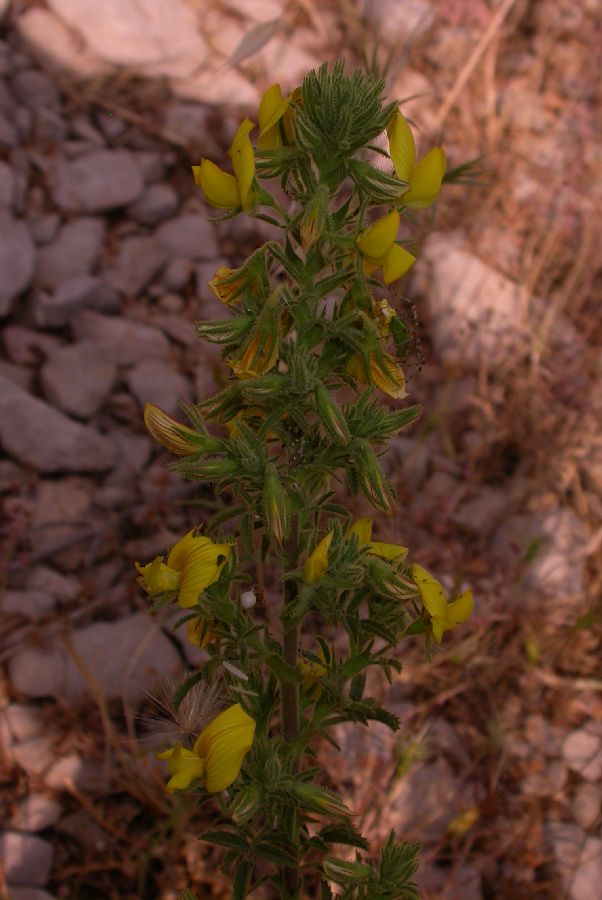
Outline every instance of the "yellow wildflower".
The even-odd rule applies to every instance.
[[[441,146],[434,148],[415,166],[416,149],[413,135],[409,125],[401,112],[397,112],[387,128],[387,132],[389,140],[390,154],[397,177],[401,180],[407,182],[409,186],[400,199],[404,206],[414,209],[420,209],[431,205],[438,196],[446,168],[446,156]]]
[[[195,534],[196,528],[179,540],[170,551],[166,565],[161,556],[157,556],[152,563],[142,566],[136,561],[135,566],[140,576],[136,581],[150,594],[173,590],[177,592],[177,602],[184,608],[196,606],[200,593],[217,580],[231,552],[232,544],[215,544],[210,538]]]
[[[240,275],[238,270],[220,266],[215,273],[212,279],[208,282],[208,286],[212,291],[223,303],[228,304],[238,297],[244,286],[245,280],[244,275]]]
[[[155,754],[158,759],[167,759],[169,772],[171,777],[166,786],[169,793],[188,788],[192,782],[203,777],[208,793],[216,793],[229,787],[238,778],[244,757],[252,746],[256,725],[255,721],[244,711],[240,704],[235,704],[218,715],[201,733],[196,740],[192,750],[182,747],[179,741],[174,747]]]
[[[200,165],[192,167],[195,183],[201,187],[206,199],[211,205],[219,208],[234,209],[240,206],[247,212],[252,206],[254,199],[252,185],[255,173],[254,151],[248,134],[255,126],[251,119],[245,118],[238,129],[228,153],[232,161],[234,171],[234,175],[229,174],[207,159],[202,159]]]
[[[190,642],[195,645],[204,648],[212,640],[213,636],[210,627],[205,627],[205,619],[200,616],[190,620],[186,624],[186,630],[187,636]]]
[[[321,580],[325,573],[328,565],[328,550],[334,533],[331,531],[321,540],[306,561],[304,565],[304,574],[306,584],[311,585]]]
[[[431,616],[432,633],[437,644],[441,643],[443,633],[466,621],[473,611],[473,594],[471,590],[463,591],[453,602],[448,603],[443,586],[435,577],[417,563],[412,566],[412,577],[418,586],[424,607]]]
[[[159,407],[150,403],[146,403],[144,409],[144,423],[151,436],[160,444],[176,455],[187,456],[196,453],[204,443],[204,439],[192,429],[176,421]]]
[[[383,368],[374,355],[369,354],[369,362],[371,382],[386,394],[397,399],[402,399],[407,396],[405,377],[402,369],[390,354],[383,353],[387,368]],[[345,368],[347,373],[352,375],[363,384],[369,383],[363,358],[360,353],[355,353],[347,362]]]
[[[356,240],[356,245],[364,257],[364,266],[369,275],[378,268],[383,267],[383,279],[386,284],[390,284],[405,274],[414,263],[416,258],[406,250],[398,245],[395,241],[400,222],[400,215],[397,210],[393,210],[388,214],[363,230]]]
[[[303,679],[301,683],[301,688],[306,694],[309,700],[316,701],[320,696],[323,690],[322,686],[319,682],[319,678],[324,678],[328,673],[328,669],[322,646],[317,653],[322,662],[312,660],[299,656],[297,660],[297,666],[301,671],[303,675]]]
[[[408,548],[403,546],[378,541],[374,542],[371,539],[373,521],[371,517],[361,517],[352,524],[347,531],[345,537],[348,538],[353,534],[357,536],[359,541],[360,547],[366,547],[368,554],[377,556],[388,561],[395,562],[404,560],[408,552]]]
[[[258,115],[260,130],[257,145],[258,150],[272,150],[282,146],[282,142],[278,124],[290,105],[290,95],[282,97],[280,85],[277,83],[270,86],[263,95],[260,103]]]

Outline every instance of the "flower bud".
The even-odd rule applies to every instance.
[[[292,787],[292,791],[295,797],[299,800],[303,807],[337,817],[345,817],[352,814],[343,801],[336,795],[314,784],[301,782],[297,782]]]
[[[274,292],[266,302],[254,326],[243,350],[230,357],[227,361],[237,376],[242,379],[258,377],[270,371],[276,364],[278,359],[280,340],[280,323],[283,311],[278,293]]]
[[[217,344],[225,344],[240,341],[244,338],[255,322],[255,316],[251,315],[241,315],[228,320],[210,321],[197,321],[194,323],[197,334],[209,342]]]
[[[223,303],[228,304],[232,303],[240,294],[244,289],[246,280],[244,270],[240,269],[231,269],[221,265],[217,270],[213,277],[207,284],[212,291]]]
[[[198,463],[194,463],[186,470],[196,479],[201,480],[212,481],[224,477],[231,477],[240,473],[240,466],[237,461],[224,456],[199,461]]]
[[[249,609],[255,606],[257,599],[255,594],[253,590],[246,591],[241,593],[240,600],[241,607],[244,609]]]
[[[362,440],[357,442],[357,457],[359,461],[359,479],[363,491],[373,505],[385,512],[393,511],[397,500],[394,489],[385,480],[380,468],[376,455],[368,443]]]
[[[318,544],[306,561],[304,565],[304,574],[306,584],[311,585],[316,583],[322,579],[328,567],[328,550],[333,537],[334,532],[330,531]]]
[[[289,530],[289,516],[285,493],[281,483],[274,463],[270,462],[265,466],[265,485],[264,489],[265,519],[269,535],[281,546]]]
[[[286,386],[287,380],[282,374],[275,372],[249,382],[242,384],[240,389],[242,395],[247,402],[266,406],[278,396]]]
[[[351,439],[351,435],[345,418],[342,411],[338,406],[334,399],[322,382],[318,382],[315,389],[315,396],[316,410],[319,418],[328,433],[335,441],[339,441],[345,444],[349,443]]]
[[[176,421],[159,407],[150,403],[146,403],[144,409],[144,423],[152,437],[160,444],[175,454],[181,456],[188,456],[204,452],[214,452],[223,448],[223,441],[206,434],[200,434],[192,429]]]
[[[253,818],[259,808],[261,797],[261,788],[257,783],[252,782],[247,784],[239,791],[231,811],[231,817],[236,824],[243,824]]]

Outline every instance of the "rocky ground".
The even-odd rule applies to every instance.
[[[313,3],[171,0],[168,18],[155,0],[0,2],[0,486],[2,500],[1,669],[0,895],[15,900],[173,900],[185,886],[208,898],[228,895],[214,855],[195,840],[208,818],[164,794],[164,772],[137,740],[147,691],[167,674],[177,677],[203,658],[170,629],[173,619],[150,620],[132,563],[151,559],[223,502],[167,471],[168,456],[147,437],[140,411],[148,400],[177,415],[179,401],[208,397],[227,376],[214,347],[197,340],[193,320],[221,316],[223,308],[205,286],[219,264],[236,264],[264,238],[264,226],[237,220],[214,226],[191,177],[190,166],[204,154],[220,161],[243,112],[254,112],[261,92],[275,79],[290,90],[313,65],[344,55],[355,64],[378,40],[382,62],[390,48],[389,95],[414,98],[404,105],[429,148],[441,135],[452,166],[483,153],[481,185],[445,189],[435,215],[416,216],[420,260],[392,304],[418,314],[425,364],[410,373],[410,396],[426,408],[420,424],[393,442],[386,464],[401,496],[397,515],[374,517],[379,539],[400,541],[447,582],[470,582],[477,598],[475,615],[428,664],[419,643],[403,647],[404,669],[393,687],[373,684],[403,721],[402,730],[339,728],[345,768],[325,746],[321,761],[376,845],[391,829],[424,843],[421,883],[424,900],[593,899],[602,874],[602,716],[600,658],[602,503],[600,261],[596,238],[601,222],[600,85],[592,76],[602,31],[599,3],[394,0]],[[255,574],[273,600],[279,591],[270,567]],[[372,513],[358,498],[356,514]]]

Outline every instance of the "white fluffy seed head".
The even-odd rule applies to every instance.
[[[242,593],[240,598],[240,602],[243,609],[249,609],[253,607],[256,603],[257,598],[254,592],[251,590]]]

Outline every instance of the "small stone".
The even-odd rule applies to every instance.
[[[2,160],[0,160],[0,209],[9,213],[13,211],[15,191],[15,181],[13,172],[10,166]]]
[[[33,125],[34,140],[38,143],[49,143],[57,145],[61,144],[63,151],[66,151],[65,142],[67,134],[67,125],[65,121],[55,109],[35,109],[31,125],[26,119],[21,128],[25,140],[28,136]],[[31,112],[27,109],[27,113]]]
[[[451,516],[451,521],[455,524],[476,535],[488,536],[500,525],[508,505],[508,493],[501,490],[480,485],[477,495],[471,499],[464,502]]]
[[[90,849],[96,853],[106,851],[112,841],[110,835],[102,828],[83,810],[80,810],[62,819],[57,829],[60,833],[69,835],[77,841],[81,845]]]
[[[17,71],[11,79],[11,87],[15,95],[20,102],[34,109],[53,109],[58,110],[60,103],[58,92],[52,80],[44,73],[38,69],[28,68]]]
[[[61,222],[60,216],[56,213],[48,213],[28,222],[28,226],[33,239],[37,245],[45,245],[52,241],[56,235]]]
[[[546,760],[541,757],[538,761],[539,769],[530,771],[524,776],[521,782],[521,789],[525,795],[539,797],[557,797],[566,785],[568,777],[567,768],[561,760]]]
[[[45,395],[50,402],[64,411],[79,418],[90,418],[99,410],[108,397],[118,377],[118,370],[115,364],[106,359],[102,352],[90,341],[82,341],[60,349],[50,357],[41,370],[41,381]]]
[[[14,762],[25,771],[28,775],[33,776],[43,775],[48,770],[55,760],[55,740],[47,734],[41,734],[23,741],[13,744],[11,751]]]
[[[573,799],[572,806],[573,815],[578,824],[585,829],[592,829],[599,824],[602,813],[602,788],[599,784],[585,783],[579,786]]]
[[[136,201],[127,209],[128,215],[140,223],[152,225],[171,215],[178,207],[179,199],[175,190],[169,184],[159,183],[148,186]]]
[[[174,415],[180,411],[179,400],[187,402],[191,400],[189,383],[183,376],[174,371],[172,367],[159,361],[148,360],[139,364],[129,371],[126,376],[129,389],[137,399],[142,410],[146,402],[152,402],[169,414]]]
[[[0,282],[0,318],[10,313],[13,302],[28,286],[33,275],[35,260],[35,248],[26,225],[23,221],[14,219],[4,212],[0,214],[0,271],[2,275]]]
[[[176,257],[171,260],[164,269],[162,276],[162,282],[169,291],[180,291],[186,286],[192,275],[192,266],[190,260],[182,257]],[[176,304],[172,303],[172,309],[165,306],[165,297],[174,298],[174,294],[163,295],[159,303],[165,311],[177,313],[181,311],[184,302],[178,296]],[[173,308],[175,305],[179,308]]]
[[[43,564],[38,564],[28,572],[26,585],[28,589],[41,589],[46,591],[61,604],[69,603],[77,597],[81,587],[79,579],[75,576],[62,574]]]
[[[0,443],[9,454],[43,472],[74,472],[101,471],[111,468],[115,458],[113,448],[108,439],[91,428],[74,422],[44,402],[32,396],[0,375]]]
[[[103,146],[104,142],[102,134],[96,129],[86,114],[80,113],[71,120],[71,133],[84,141],[88,142],[93,145],[99,146]]]
[[[31,621],[37,621],[55,608],[55,602],[51,595],[41,590],[32,589],[24,591],[14,590],[6,590],[0,593],[0,608],[4,614],[17,614]]]
[[[28,887],[16,886],[12,884],[8,884],[9,896],[10,900],[56,900],[47,891],[34,887]]]
[[[164,114],[164,127],[169,131],[193,145],[201,145],[205,139],[207,131],[207,108],[197,103],[188,103],[173,101],[166,108]]]
[[[75,753],[58,759],[48,770],[44,776],[45,784],[55,790],[68,790],[72,784],[78,790],[91,793],[97,792],[102,793],[108,789],[109,783],[101,764],[91,759],[83,759]]]
[[[83,275],[88,275],[96,263],[104,237],[105,225],[101,218],[79,217],[65,224],[51,242],[39,250],[35,282],[42,288],[56,289],[72,277]]]
[[[203,214],[185,214],[165,222],[157,228],[155,235],[159,243],[171,257],[184,257],[202,259],[212,259],[218,256],[219,250],[214,227]]]
[[[13,739],[17,742],[23,741],[38,736],[44,729],[44,722],[40,714],[38,707],[20,703],[10,703],[3,711],[4,719]]]
[[[596,783],[602,779],[602,737],[584,728],[574,731],[565,738],[562,749],[563,756],[568,766],[589,782]]]
[[[0,375],[4,376],[20,387],[27,391],[31,391],[33,383],[33,373],[29,370],[12,364],[0,359]]]
[[[107,358],[118,366],[131,366],[152,358],[169,358],[169,343],[161,331],[139,322],[115,316],[106,316],[90,310],[82,310],[73,316],[71,327],[74,338],[78,340],[88,339],[95,343]]]
[[[112,141],[124,133],[127,127],[127,123],[118,115],[102,110],[97,110],[95,117],[96,121],[104,136],[107,140]]]
[[[35,324],[41,328],[59,328],[68,324],[73,314],[79,309],[88,308],[110,313],[118,313],[120,306],[119,295],[115,289],[99,277],[87,275],[77,275],[66,281],[51,295],[41,292],[35,296],[32,309],[32,314]]]
[[[62,805],[56,800],[41,794],[32,793],[18,804],[11,819],[11,824],[14,829],[34,832],[44,830],[57,822],[62,813]]]
[[[587,837],[571,889],[571,900],[591,900],[596,896],[602,882],[602,840],[595,837]]]
[[[143,187],[142,175],[135,158],[129,151],[101,149],[73,160],[60,160],[51,174],[51,187],[54,200],[60,208],[69,212],[99,212],[127,205],[133,201],[141,194]]]
[[[7,881],[17,885],[44,885],[48,880],[54,854],[54,848],[50,843],[36,836],[9,831],[5,831],[0,837],[0,856],[4,861],[4,873]]]
[[[9,147],[16,147],[18,142],[17,134],[17,130],[13,122],[0,110],[0,143]]]
[[[125,239],[120,244],[119,251],[115,265],[107,270],[106,275],[108,281],[116,289],[129,296],[136,296],[153,278],[164,264],[166,256],[165,251],[153,236],[134,236]]]
[[[30,7],[21,12],[15,23],[20,34],[38,53],[56,67],[64,68],[80,77],[88,77],[106,73],[110,67],[99,57],[90,50],[75,32],[71,29],[57,16],[46,9],[38,7]]]
[[[8,324],[3,331],[3,340],[7,355],[12,362],[22,366],[35,366],[50,356],[59,347],[64,343],[56,336],[46,335],[17,324]]]
[[[165,676],[180,674],[181,666],[179,655],[169,640],[145,614],[135,614],[113,622],[96,622],[73,632],[71,638],[74,649],[98,680],[108,699],[124,697],[136,706],[145,696],[145,691]],[[16,691],[31,697],[49,696],[66,698],[71,702],[80,702],[91,690],[88,682],[70,657],[65,654],[56,638],[45,649],[25,648],[8,662],[11,681]]]

